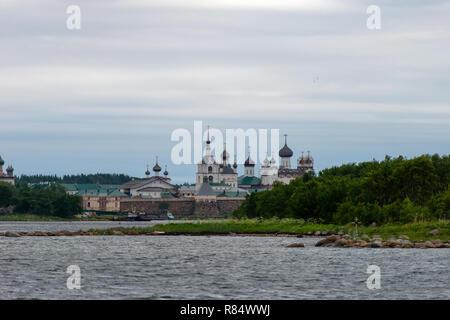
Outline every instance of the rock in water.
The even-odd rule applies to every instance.
[[[304,247],[304,244],[302,243],[293,243],[291,244],[290,244],[286,247],[290,248],[299,247]]]
[[[5,236],[8,237],[21,237],[20,234],[19,234],[15,232],[9,232],[9,231],[5,233]]]

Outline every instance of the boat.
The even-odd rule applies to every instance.
[[[175,218],[172,213],[168,212],[167,211],[167,215],[166,213],[168,220],[175,220]]]

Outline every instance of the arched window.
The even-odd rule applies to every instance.
[[[208,182],[208,178],[206,176],[204,177],[203,178],[203,182]]]
[[[210,182],[213,181],[213,176],[209,176],[209,180]]]
[[[212,168],[210,165],[208,168],[208,172],[211,173],[212,172]]]

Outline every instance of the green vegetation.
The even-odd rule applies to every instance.
[[[232,214],[235,218],[268,218],[275,217],[282,218],[315,219],[322,223],[344,225],[351,222],[357,217],[365,226],[374,222],[379,225],[384,224],[406,223],[445,220],[449,218],[450,208],[450,156],[426,155],[412,159],[406,159],[401,156],[393,159],[387,156],[382,162],[375,161],[344,165],[321,171],[317,177],[310,173],[301,178],[291,181],[289,185],[276,184],[272,190],[253,193],[247,197],[243,204]]]
[[[54,216],[64,218],[69,218],[82,211],[81,197],[68,195],[63,187],[56,184],[52,184],[47,188],[43,188],[38,186],[30,187],[25,184],[19,184],[15,186],[8,183],[0,183],[0,208],[4,208],[10,206],[14,206],[14,213],[31,214],[44,217],[49,216]]]
[[[100,184],[119,185],[129,181],[134,178],[127,175],[121,174],[108,174],[99,173],[95,174],[89,174],[69,175],[65,175],[61,177],[54,175],[22,175],[15,180],[19,183],[26,183],[37,184],[43,182],[66,184]]]
[[[241,234],[278,234],[305,235],[319,231],[330,231],[347,233],[355,235],[355,227],[351,224],[340,226],[329,224],[319,224],[309,221],[293,219],[278,219],[274,218],[265,220],[255,219],[226,220],[186,223],[173,223],[156,225],[149,227],[136,227],[128,228],[124,227],[105,229],[101,229],[89,230],[95,234],[108,235],[112,235],[116,232],[120,232],[124,234],[143,235],[159,231],[169,235],[189,234],[190,235],[218,235]],[[450,240],[450,222],[447,221],[443,222],[434,222],[416,223],[401,225],[392,225],[388,224],[376,227],[358,227],[358,235],[366,234],[369,236],[378,235],[385,240],[391,237],[397,237],[401,235],[407,235],[412,241],[438,239],[445,241]],[[438,229],[439,233],[435,235],[430,234],[430,230]]]
[[[0,221],[70,221],[74,219],[67,218],[63,218],[55,216],[36,215],[34,214],[6,214],[8,215],[4,215],[0,216]]]
[[[288,234],[301,234],[309,232],[314,232],[318,230],[346,230],[348,229],[332,225],[318,224],[302,220],[290,219],[270,219],[264,220],[252,219],[230,220],[220,220],[196,222],[160,224],[148,227],[118,228],[113,228],[105,230],[95,230],[101,232],[110,233],[115,230],[133,230],[143,234],[150,233],[157,231],[162,231],[171,234],[189,234],[193,235],[212,234],[221,234],[238,233],[247,234],[251,233],[258,234],[273,234],[277,233]]]

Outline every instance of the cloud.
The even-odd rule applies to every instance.
[[[250,0],[121,0],[120,3],[125,6],[148,6],[153,7],[157,6],[170,7],[190,7],[197,8],[220,9],[246,9],[295,10],[304,10],[308,11],[319,10],[341,10],[345,8],[349,9],[349,1],[323,0]]]
[[[27,171],[64,172],[68,168],[79,171],[100,168],[116,171],[132,170],[141,175],[147,161],[157,153],[163,158],[170,153],[170,132],[178,127],[190,128],[194,119],[222,128],[277,128],[288,133],[296,151],[310,148],[314,153],[319,167],[340,163],[341,159],[366,160],[389,151],[417,154],[427,151],[448,152],[450,111],[450,55],[449,2],[382,1],[382,30],[372,32],[366,28],[366,8],[372,1],[202,1],[198,0],[120,1],[80,1],[83,29],[69,32],[65,26],[67,2],[44,0],[39,2],[3,1],[0,13],[0,98],[0,154],[16,164],[17,173]],[[183,176],[183,168],[171,170],[176,176]],[[117,159],[116,167],[107,159]]]

